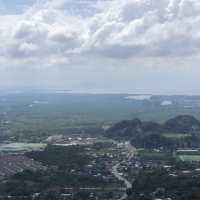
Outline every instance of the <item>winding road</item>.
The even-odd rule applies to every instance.
[[[124,182],[124,183],[126,187],[126,189],[131,189],[132,187],[132,183],[129,181],[118,172],[118,169],[120,165],[123,161],[119,163],[117,163],[117,164],[113,166],[112,171],[113,175],[120,181]],[[136,149],[128,142],[127,142],[125,147],[128,151],[129,152],[128,156],[128,160],[129,160],[134,156],[136,155]],[[122,197],[121,197],[117,200],[125,200],[127,197],[127,193],[125,192]]]

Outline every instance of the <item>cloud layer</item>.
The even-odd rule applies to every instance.
[[[65,89],[83,91],[104,91],[143,93],[200,93],[198,85],[200,84],[199,77],[200,69],[198,65],[200,61],[200,0],[194,0],[73,0],[19,0],[15,1],[9,0],[0,0],[0,53],[0,89],[4,88]],[[19,7],[16,2],[20,2]],[[17,5],[18,9],[14,10]]]
[[[1,63],[7,62],[11,65],[33,64],[36,65],[62,65],[74,63],[92,58],[107,59],[128,59],[138,57],[169,57],[194,56],[199,54],[200,46],[200,2],[197,0],[128,0],[123,1],[119,0],[109,1],[76,1],[76,4],[69,0],[60,0],[54,1],[47,0],[37,2],[19,15],[0,15],[0,59]]]

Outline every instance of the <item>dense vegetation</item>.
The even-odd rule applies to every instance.
[[[84,147],[82,146],[62,146],[48,145],[45,149],[44,151],[36,151],[30,152],[26,154],[28,157],[32,158],[37,161],[42,162],[44,165],[49,166],[58,166],[59,168],[72,169],[77,169],[81,168],[87,164],[88,164],[90,160],[90,156],[88,156]]]
[[[167,172],[164,170],[155,170],[151,171],[143,171],[138,175],[133,184],[133,189],[129,191],[128,190],[129,196],[128,200],[146,200],[161,199],[170,198],[176,200],[199,200],[200,198],[200,193],[199,189],[200,185],[200,181],[199,177],[192,177],[184,175],[175,177],[171,176],[169,176]]]
[[[18,199],[31,199],[32,195],[36,193],[41,193],[35,200],[51,200],[62,199],[61,196],[63,188],[68,188],[72,187],[76,188],[81,187],[105,187],[110,184],[101,177],[89,176],[87,170],[87,165],[89,164],[90,158],[87,154],[86,147],[82,146],[49,146],[43,151],[27,153],[27,157],[28,156],[48,166],[47,170],[38,172],[28,171],[24,171],[11,177],[6,178],[5,180],[0,182],[0,200],[2,195],[5,200],[4,194],[6,196],[10,195],[15,197],[14,199],[20,198]],[[79,194],[84,196],[82,198],[78,197],[73,199],[84,200],[85,194]]]
[[[150,149],[157,148],[164,148],[173,150],[174,149],[188,147],[200,147],[200,122],[192,116],[186,115],[181,115],[169,120],[163,124],[159,124],[154,122],[143,122],[137,119],[122,121],[116,124],[106,131],[106,136],[119,140],[131,140],[132,144],[136,147],[141,148],[146,148]]]
[[[195,134],[196,130],[198,133],[200,130],[200,123],[197,119],[192,116],[185,115],[181,115],[174,118],[170,119],[165,123],[164,124],[164,130],[168,132],[181,133],[190,133],[194,132]]]

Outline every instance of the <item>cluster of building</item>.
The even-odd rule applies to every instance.
[[[46,169],[41,163],[37,162],[32,159],[25,157],[27,156],[19,155],[13,155],[5,154],[1,155],[0,156],[0,177],[10,176],[20,172],[22,172],[25,170],[30,170],[35,171],[40,170],[44,170]]]

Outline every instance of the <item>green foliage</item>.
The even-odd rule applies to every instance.
[[[154,150],[138,150],[137,153],[138,151],[138,156],[143,159],[148,160],[157,160],[170,161],[174,160],[174,158],[171,152],[165,152],[167,151],[163,152],[165,151],[158,152]]]
[[[0,183],[0,194],[2,195],[25,196],[30,196],[36,193],[41,193],[39,200],[53,199],[60,198],[60,195],[56,195],[57,190],[52,193],[52,189],[58,188],[58,189],[66,187],[72,187],[76,188],[81,187],[104,187],[110,183],[104,181],[102,177],[97,177],[88,175],[83,169],[88,164],[90,160],[90,156],[87,155],[87,152],[83,146],[54,146],[50,145],[43,151],[33,152],[27,153],[28,156],[49,166],[47,170],[39,172],[28,171],[24,171],[6,179]],[[71,173],[72,168],[76,172]],[[50,195],[55,193],[55,196]]]
[[[76,168],[81,168],[89,162],[90,158],[91,157],[87,155],[85,150],[83,146],[78,146],[80,145],[74,146],[62,146],[48,145],[45,149],[44,151],[30,152],[26,154],[28,157],[32,158],[37,161],[41,162],[45,165],[57,166],[61,168],[67,168],[71,169]]]
[[[109,137],[120,140],[130,140],[135,147],[140,148],[154,149],[155,148],[161,148],[173,150],[177,148],[183,148],[200,147],[200,122],[192,116],[188,116],[184,115],[185,116],[178,116],[174,118],[169,120],[165,124],[160,124],[153,122],[143,122],[137,119],[132,120],[128,120],[122,121],[116,124],[106,131],[106,136]],[[171,131],[170,134],[165,134],[169,131]],[[182,131],[181,135],[178,131]]]
[[[174,200],[188,200],[190,199],[195,200],[199,200],[200,198],[199,185],[200,187],[200,179],[199,177],[195,177],[183,176],[173,177],[169,176],[167,172],[163,170],[157,170],[153,171],[142,171],[135,180],[133,184],[133,187],[131,195],[130,193],[128,199],[134,199],[136,200],[147,199],[151,200],[157,198],[171,198]]]

